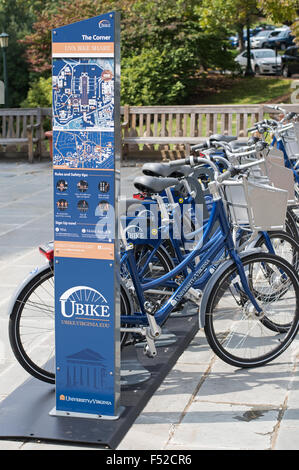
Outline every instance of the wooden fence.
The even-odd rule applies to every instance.
[[[234,135],[241,139],[247,139],[247,129],[270,114],[274,117],[277,113],[263,105],[228,105],[218,106],[214,105],[204,106],[153,106],[145,107],[126,106],[122,108],[123,120],[123,159],[155,157],[166,159],[174,159],[179,158],[188,153],[190,144],[202,142],[213,134]],[[287,110],[299,112],[299,105],[283,105]]]
[[[214,105],[204,106],[121,106],[122,134],[122,154],[124,160],[152,158],[165,159],[174,159],[183,157],[189,150],[191,144],[204,141],[210,134],[218,133],[228,135],[235,135],[242,140],[247,138],[247,129],[255,123],[270,115],[274,117],[276,112],[263,105],[228,105],[218,106]],[[41,156],[49,156],[49,145],[45,137],[45,131],[51,129],[51,108],[40,108],[41,122]],[[6,144],[0,151],[14,156],[17,151],[26,152],[26,148],[17,149]],[[281,105],[289,111],[299,112],[299,105]],[[36,114],[36,110],[24,110],[28,120],[33,119],[30,115]],[[9,109],[7,114],[11,121],[14,110]],[[6,119],[2,109],[2,123]],[[11,128],[9,132],[12,136],[15,130]],[[0,129],[4,126],[0,123]]]

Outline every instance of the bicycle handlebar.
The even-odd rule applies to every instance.
[[[193,151],[206,149],[208,147],[207,142],[203,142],[205,143],[196,144],[190,147],[190,151],[195,152]]]
[[[281,111],[285,116],[286,114],[286,110],[277,105],[266,104],[263,106],[269,107],[267,108],[273,109],[279,111]]]
[[[252,167],[260,165],[260,164],[265,162],[265,158],[252,162],[245,164],[234,166],[223,173],[216,178],[217,183],[221,183],[228,179],[235,176]]]

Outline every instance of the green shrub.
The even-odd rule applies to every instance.
[[[122,62],[121,73],[121,100],[122,104],[139,105],[169,105],[182,103],[190,91],[191,81],[189,77],[190,64],[194,62],[194,59],[184,48],[159,50],[155,47],[151,49],[143,49],[139,55],[124,58]]]
[[[33,82],[28,92],[27,97],[22,103],[21,106],[26,108],[43,107],[52,107],[52,77],[46,78],[40,77],[38,81]]]

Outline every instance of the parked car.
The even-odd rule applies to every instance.
[[[293,47],[289,47],[281,57],[282,75],[285,77],[289,77],[293,74],[295,74],[299,73],[299,48],[296,46],[291,46]]]
[[[279,35],[279,33],[283,31],[282,29],[277,29],[273,30],[263,30],[261,31],[256,35],[252,37],[250,42],[251,44],[251,48],[264,48],[264,44],[265,45],[267,40],[271,38],[275,37]]]
[[[264,44],[265,49],[266,48],[275,48],[283,50],[287,49],[287,47],[294,45],[294,36],[290,33],[289,29],[285,29],[279,33],[280,34],[272,38],[267,39]]]
[[[230,36],[228,39],[232,47],[236,48],[236,46],[237,48],[239,44],[239,40],[238,36]]]
[[[240,43],[240,38],[238,34],[234,35],[231,35],[228,39],[232,47],[238,47]],[[247,39],[247,32],[245,28],[244,27],[243,34],[243,41],[246,41]],[[252,30],[250,30],[250,36],[252,36]]]
[[[275,74],[280,73],[281,69],[281,57],[275,53],[274,49],[255,49],[251,51],[251,64],[253,71],[257,74]],[[235,58],[235,61],[239,64],[242,71],[245,71],[247,64],[247,51],[244,51]]]

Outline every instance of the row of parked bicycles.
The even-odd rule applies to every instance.
[[[299,246],[298,242],[299,160],[299,125],[296,114],[274,106],[283,116],[280,120],[265,119],[248,130],[250,138],[245,142],[229,136],[213,135],[204,143],[193,146],[187,158],[166,163],[146,163],[133,183],[139,193],[126,200],[124,213],[120,218],[120,254],[121,348],[133,343],[142,343],[147,356],[155,357],[158,349],[156,345],[169,318],[193,306],[199,310],[199,326],[204,330],[208,343],[217,356],[232,366],[244,368],[261,366],[275,359],[288,348],[296,336],[299,326]],[[53,245],[39,249],[47,258],[47,264],[33,273],[19,288],[11,304],[9,328],[10,342],[17,360],[33,377],[55,384],[54,311],[54,286]],[[99,282],[105,273],[99,271]]]

